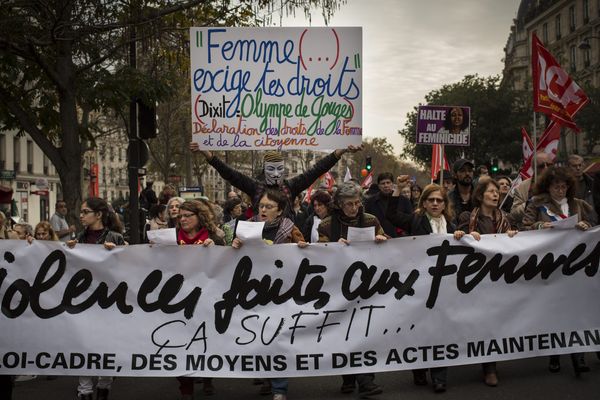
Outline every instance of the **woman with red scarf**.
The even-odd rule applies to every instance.
[[[218,233],[218,228],[214,220],[214,213],[207,202],[202,202],[194,200],[189,200],[180,205],[179,212],[177,216],[178,220],[176,231],[177,243],[180,245],[201,245],[205,247],[213,245],[225,245],[224,240]],[[178,377],[180,384],[180,392],[183,400],[189,400],[193,399],[195,378],[191,377]],[[214,393],[214,389],[211,378],[203,378],[204,393],[209,395]]]

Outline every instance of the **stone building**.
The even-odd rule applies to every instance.
[[[521,0],[518,11],[513,23],[505,49],[504,69],[503,73],[504,81],[512,84],[514,89],[532,92],[531,63],[532,34],[535,33],[549,51],[580,86],[587,85],[600,86],[600,0]],[[564,135],[559,150],[565,154],[575,153],[587,155],[586,137],[585,132],[579,135],[571,134]],[[592,153],[599,154],[600,150],[597,145]],[[581,46],[582,42],[590,46]],[[538,117],[543,118],[538,112]]]

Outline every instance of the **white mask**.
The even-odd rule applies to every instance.
[[[285,172],[284,162],[282,160],[278,162],[265,162],[264,165],[265,180],[267,185],[279,185],[282,183]]]

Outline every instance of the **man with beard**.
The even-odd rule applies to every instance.
[[[453,163],[453,169],[456,182],[456,186],[453,191],[449,193],[449,197],[455,212],[455,216],[459,216],[463,211],[473,211],[473,206],[471,200],[471,195],[473,191],[473,183],[474,165],[471,161],[464,159],[460,159]]]
[[[199,149],[198,143],[192,142],[189,149],[194,152],[200,151],[210,165],[215,168],[221,177],[235,187],[248,195],[252,200],[252,206],[256,212],[258,203],[267,189],[280,189],[287,198],[287,205],[282,215],[294,221],[293,201],[298,196],[316,180],[335,165],[346,152],[356,152],[363,148],[350,145],[347,149],[338,149],[320,160],[313,166],[302,174],[290,179],[284,179],[286,173],[283,156],[280,152],[270,151],[266,152],[263,158],[263,174],[255,179],[235,170],[208,151]]]
[[[376,216],[380,222],[385,233],[392,238],[398,237],[402,232],[398,230],[396,226],[392,222],[386,218],[386,213],[389,201],[396,201],[399,203],[397,207],[403,212],[407,214],[412,214],[412,206],[410,200],[401,196],[392,198],[392,194],[394,190],[392,173],[388,172],[382,172],[377,178],[378,192],[366,200],[364,204],[365,212]],[[407,179],[404,186],[408,186],[409,180]]]

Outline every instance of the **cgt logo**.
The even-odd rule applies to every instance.
[[[545,92],[550,100],[560,104],[570,117],[587,101],[587,97],[583,91],[569,76],[559,65],[548,65],[547,61],[541,53],[538,57],[538,61],[540,69],[539,80],[539,86],[540,92]]]

